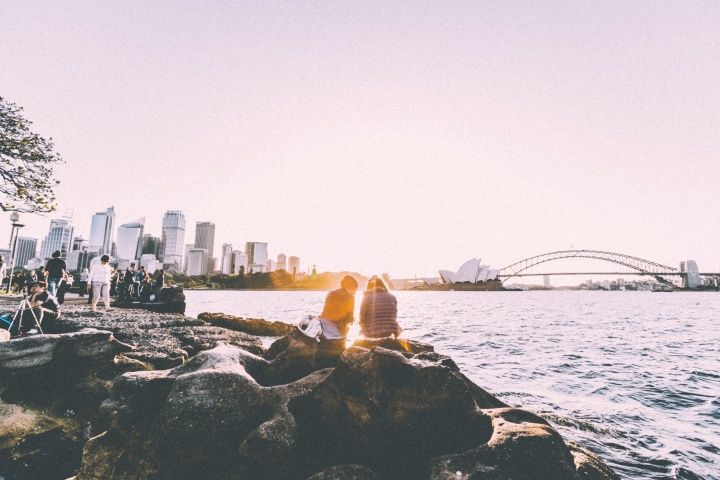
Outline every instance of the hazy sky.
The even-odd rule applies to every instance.
[[[216,252],[222,243],[268,242],[270,254],[300,255],[303,269],[315,263],[320,271],[348,269],[373,274],[388,271],[392,277],[437,275],[438,269],[454,269],[473,256],[496,269],[533,255],[571,248],[589,248],[629,254],[673,266],[694,258],[702,271],[720,271],[720,1],[477,1],[247,2],[196,1],[96,2],[3,0],[0,12],[0,95],[23,107],[36,132],[53,139],[66,164],[56,168],[58,210],[74,209],[76,232],[88,237],[91,214],[115,205],[119,224],[146,216],[146,232],[158,235],[165,210],[182,209],[188,220],[187,244],[193,241],[195,221],[216,222]],[[44,237],[51,217],[24,216],[23,236]],[[0,219],[0,242],[6,244],[10,237],[9,218]],[[577,268],[597,269],[586,261]]]

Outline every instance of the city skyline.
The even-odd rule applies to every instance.
[[[720,152],[720,55],[720,3],[703,0],[679,7],[669,2],[537,3],[409,4],[401,2],[296,5],[283,3],[242,4],[198,2],[181,8],[170,1],[128,5],[48,4],[9,1],[0,14],[12,44],[1,50],[7,68],[0,71],[3,98],[22,106],[34,132],[52,138],[66,163],[55,167],[58,214],[40,218],[23,215],[22,236],[44,238],[48,221],[74,209],[77,231],[89,232],[92,214],[115,204],[119,223],[146,216],[145,231],[158,235],[165,210],[182,209],[189,225],[210,219],[217,225],[216,239],[233,244],[259,239],[316,264],[321,271],[351,270],[366,275],[388,272],[392,277],[433,276],[477,256],[500,268],[526,257],[574,247],[624,253],[672,266],[693,258],[703,270],[719,270],[720,206],[714,196],[720,173],[714,164]],[[8,213],[0,217],[0,239],[10,239]]]

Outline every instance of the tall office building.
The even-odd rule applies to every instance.
[[[145,219],[141,218],[134,222],[121,225],[118,229],[116,251],[117,249],[117,259],[134,261],[139,259],[142,253],[144,223]]]
[[[99,255],[110,254],[112,248],[115,219],[114,207],[110,207],[104,212],[97,212],[92,218],[91,227],[88,250]]]
[[[220,260],[220,265],[222,273],[227,275],[232,273],[232,244],[226,244],[228,243],[222,245]]]
[[[288,272],[294,275],[300,273],[300,261],[299,257],[294,256],[290,256],[288,259]]]
[[[278,270],[287,270],[286,257],[284,254],[280,253],[277,257],[276,268]]]
[[[68,271],[71,273],[81,272],[85,268],[90,268],[91,261],[98,256],[96,253],[89,252],[88,250],[74,250],[69,252],[66,261]]]
[[[214,270],[214,265],[212,265],[214,256],[214,246],[215,224],[211,222],[196,222],[195,243],[195,248],[207,250],[207,260],[208,264],[206,268],[206,274]]]
[[[208,262],[207,258],[208,252],[205,248],[193,248],[189,250],[187,257],[187,275],[191,276],[207,274],[207,268]]]
[[[239,250],[233,250],[232,253],[231,274],[239,274],[241,271],[246,274],[248,273],[248,256],[243,252]]]
[[[69,218],[51,220],[49,233],[47,237],[42,241],[41,245],[40,260],[44,261],[51,258],[53,252],[60,251],[62,258],[66,258],[68,252],[71,251],[74,228],[70,223]]]
[[[247,273],[251,272],[256,273],[265,272],[267,265],[267,243],[257,242],[247,242],[245,252],[248,257],[248,268]]]
[[[37,239],[25,237],[18,237],[17,242],[17,251],[14,265],[17,266],[24,267],[31,259],[35,258],[37,247]],[[5,259],[6,264],[9,265],[11,259],[7,256]]]
[[[162,248],[162,243],[160,237],[156,237],[149,234],[144,234],[143,236],[142,255],[151,254],[157,259],[159,259]]]
[[[163,245],[162,253],[160,258],[166,270],[178,272],[182,270],[185,235],[185,215],[180,211],[167,211],[163,217],[161,241]]]

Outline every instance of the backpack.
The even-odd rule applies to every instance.
[[[323,333],[322,324],[317,316],[306,315],[301,318],[297,328],[303,334],[320,342],[320,337]]]

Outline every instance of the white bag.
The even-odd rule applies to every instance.
[[[305,315],[300,320],[297,327],[300,332],[307,336],[311,338],[315,338],[320,343],[320,337],[323,333],[322,324],[317,316]]]

